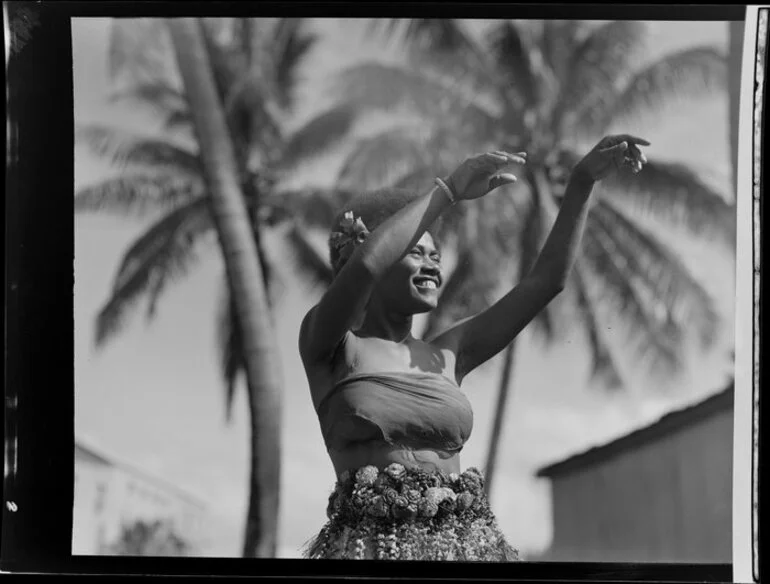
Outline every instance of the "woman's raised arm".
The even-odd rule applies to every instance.
[[[335,350],[347,331],[351,329],[362,315],[374,287],[379,279],[410,250],[435,220],[451,203],[449,196],[440,188],[433,188],[430,192],[407,204],[368,235],[364,242],[356,247],[318,304],[310,310],[303,321],[300,333],[300,351],[304,362],[324,360]],[[499,152],[495,152],[472,157],[465,162],[446,180],[457,199],[468,199],[480,197],[498,186],[517,180],[511,175],[495,175],[502,167],[524,162],[523,158]]]
[[[577,255],[588,212],[588,202],[594,183],[625,166],[635,173],[640,171],[646,160],[638,145],[650,145],[646,140],[627,135],[605,137],[573,169],[558,216],[531,272],[503,298],[482,313],[461,322],[430,341],[435,344],[449,348],[457,354],[456,376],[459,382],[468,373],[495,355],[508,345],[521,331],[564,287]]]

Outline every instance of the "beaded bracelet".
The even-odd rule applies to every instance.
[[[450,187],[440,178],[436,177],[435,182],[441,189],[446,195],[452,205],[456,204],[457,201],[455,196]]]

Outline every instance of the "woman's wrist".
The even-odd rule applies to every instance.
[[[565,192],[565,197],[578,198],[582,201],[586,201],[589,199],[596,181],[589,173],[576,167],[571,174],[568,181]]]
[[[439,177],[435,177],[434,183],[443,194],[448,201],[450,205],[454,205],[460,200],[457,194],[452,185],[451,178],[443,179]]]
[[[579,163],[573,169],[570,175],[569,182],[579,185],[590,187],[594,186],[595,180],[592,174],[588,170],[583,168]]]
[[[568,190],[576,189],[581,192],[585,192],[587,196],[594,187],[596,180],[591,174],[591,173],[579,166],[576,166],[571,173],[568,182]]]

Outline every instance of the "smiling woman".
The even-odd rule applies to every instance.
[[[483,475],[473,468],[461,473],[459,455],[471,432],[473,420],[470,403],[459,387],[467,374],[498,353],[561,291],[574,260],[588,210],[588,202],[594,182],[620,169],[639,172],[646,160],[638,146],[648,142],[628,135],[605,137],[574,169],[557,220],[537,262],[521,283],[489,309],[426,341],[412,336],[413,316],[436,308],[442,283],[440,250],[428,229],[452,204],[483,197],[500,185],[517,181],[505,168],[526,163],[526,155],[497,151],[471,157],[445,180],[436,178],[436,188],[423,195],[388,190],[358,197],[339,214],[328,241],[335,278],[319,303],[308,312],[301,326],[299,346],[323,437],[339,481],[327,507],[329,521],[306,549],[306,557],[321,558],[517,561],[518,554],[506,541],[486,500]]]

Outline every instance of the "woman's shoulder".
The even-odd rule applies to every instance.
[[[299,339],[299,352],[308,377],[311,380],[319,375],[322,377],[334,377],[334,371],[347,360],[345,356],[349,351],[353,342],[353,335],[350,331],[346,331],[339,340],[331,351],[321,357],[315,356],[309,356],[307,349],[309,320],[312,318],[312,308],[304,317],[300,328]]]

